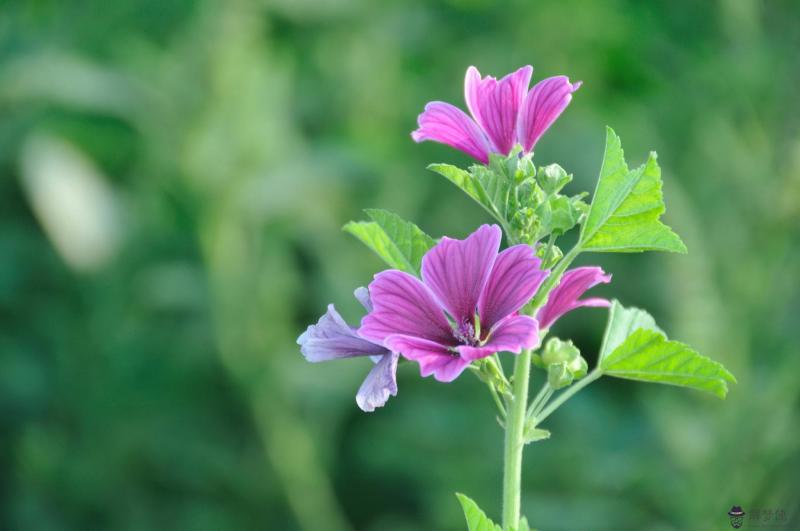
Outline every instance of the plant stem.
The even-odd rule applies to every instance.
[[[520,515],[521,474],[522,458],[529,380],[531,365],[531,350],[527,349],[520,353],[515,362],[513,385],[513,395],[507,412],[504,454],[503,505],[503,514],[502,521],[504,529],[514,528],[518,526]]]
[[[528,409],[526,414],[526,418],[531,418],[540,405],[545,402],[549,397],[552,391],[552,390],[548,382],[546,381],[536,396],[532,401]]]
[[[507,403],[505,428],[503,490],[503,512],[502,521],[503,529],[517,528],[519,524],[521,501],[521,482],[522,454],[525,444],[524,440],[530,375],[532,350],[528,349],[521,352],[515,361],[512,386],[512,396]],[[581,250],[577,243],[557,264],[543,283],[531,302],[525,309],[525,314],[532,315],[544,304],[549,293],[558,283],[563,273]]]
[[[534,421],[537,425],[544,420],[566,401],[583,388],[597,379],[602,376],[602,371],[595,369],[584,378],[569,388],[561,394],[540,413],[535,417]]]

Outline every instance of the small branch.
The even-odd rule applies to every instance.
[[[562,393],[551,403],[538,414],[535,418],[535,422],[537,425],[543,421],[571,397],[588,385],[603,375],[602,370],[596,369],[577,383],[570,387]]]

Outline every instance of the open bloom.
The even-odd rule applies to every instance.
[[[570,103],[573,94],[580,86],[582,82],[570,83],[567,76],[554,76],[540,81],[528,91],[533,69],[529,64],[498,80],[491,76],[483,77],[473,65],[468,68],[465,81],[465,99],[472,118],[456,107],[448,103],[436,101],[428,103],[418,118],[419,128],[412,133],[412,138],[417,142],[430,140],[446,144],[466,153],[486,165],[491,152],[508,155],[517,143],[521,145],[525,153],[531,152],[538,140]]]
[[[419,363],[422,376],[433,375],[438,381],[451,382],[473,361],[503,351],[519,353],[522,349],[536,347],[539,341],[537,320],[532,317],[516,313],[532,297],[549,272],[540,270],[541,263],[529,245],[517,245],[498,253],[502,234],[498,225],[484,225],[464,240],[444,238],[425,254],[422,263],[422,281],[400,270],[387,270],[376,275],[369,289],[374,308],[363,318],[359,335]]]
[[[392,352],[380,344],[369,341],[360,336],[354,328],[349,326],[331,303],[326,312],[315,325],[310,325],[306,331],[298,337],[297,341],[305,358],[312,363],[354,357],[369,356],[375,364],[358,391],[355,400],[361,409],[368,412],[384,405],[390,396],[397,396],[396,372],[399,355]],[[355,296],[368,311],[372,310],[368,291],[362,287],[355,290]]]
[[[547,303],[537,312],[536,317],[542,329],[547,329],[563,315],[579,307],[609,307],[611,302],[602,298],[589,298],[581,300],[580,297],[590,288],[600,283],[610,283],[611,275],[605,274],[601,267],[591,266],[571,269],[564,273],[558,285],[550,292]]]

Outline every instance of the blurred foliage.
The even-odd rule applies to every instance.
[[[429,162],[468,163],[458,152],[430,143],[416,146],[409,138],[417,114],[429,99],[462,102],[462,75],[470,63],[495,76],[530,62],[537,78],[562,73],[585,82],[571,106],[538,146],[537,164],[557,162],[576,175],[568,193],[593,189],[603,148],[604,125],[609,124],[625,139],[628,160],[639,165],[650,149],[658,150],[664,175],[668,222],[685,239],[690,255],[591,256],[615,278],[596,292],[649,309],[669,334],[728,366],[739,378],[725,402],[697,393],[602,378],[546,423],[554,436],[526,452],[523,509],[533,525],[544,530],[675,530],[724,528],[729,507],[783,509],[797,521],[800,461],[800,364],[797,319],[800,312],[800,116],[795,108],[800,77],[800,3],[787,1],[651,2],[512,2],[501,7],[484,0],[411,1],[289,0],[59,2],[3,2],[0,15],[0,528],[12,530],[197,530],[242,529],[363,530],[464,529],[455,490],[473,497],[490,515],[499,515],[502,436],[484,388],[468,376],[448,386],[420,378],[411,363],[399,369],[399,396],[373,415],[358,411],[353,396],[370,363],[365,360],[317,365],[305,364],[293,340],[332,300],[353,321],[360,316],[352,292],[382,266],[377,258],[339,228],[366,207],[388,208],[433,234],[462,237],[488,218],[449,183],[424,169]],[[557,334],[575,341],[592,365],[606,314],[600,310],[581,310],[559,322]]]

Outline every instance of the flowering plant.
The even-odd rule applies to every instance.
[[[441,163],[428,167],[449,180],[486,210],[497,224],[481,226],[463,240],[444,237],[436,241],[412,223],[384,210],[367,210],[370,221],[350,222],[344,227],[381,257],[392,268],[377,274],[368,286],[355,289],[355,295],[367,311],[358,328],[347,324],[333,306],[298,338],[302,353],[311,363],[367,355],[375,363],[355,397],[360,409],[372,411],[397,394],[396,370],[400,358],[418,362],[421,374],[448,383],[469,369],[487,386],[505,433],[502,528],[494,523],[466,496],[458,494],[470,530],[528,530],[528,522],[520,513],[520,478],[524,445],[551,437],[541,425],[552,413],[577,392],[603,376],[690,387],[723,397],[734,378],[722,365],[667,337],[647,312],[601,298],[581,298],[589,288],[612,280],[600,267],[567,268],[583,252],[687,251],[680,238],[659,219],[665,210],[656,155],[652,152],[644,165],[629,170],[617,135],[609,128],[598,182],[591,203],[583,201],[587,194],[568,196],[561,192],[573,177],[557,164],[535,166],[532,151],[538,140],[566,108],[580,85],[563,76],[547,78],[528,89],[533,69],[528,65],[500,79],[482,77],[473,66],[466,71],[465,98],[472,118],[452,104],[430,102],[418,119],[419,128],[411,134],[415,141],[433,140],[461,150],[478,161],[467,170]],[[571,341],[545,337],[561,316],[579,307],[608,307],[609,317],[594,370],[588,371],[588,363]],[[578,227],[577,243],[565,254],[559,249],[557,238]],[[537,394],[529,401],[532,369],[542,370],[543,378]],[[514,355],[513,372],[507,374],[499,353]],[[509,246],[500,251],[503,233]]]

